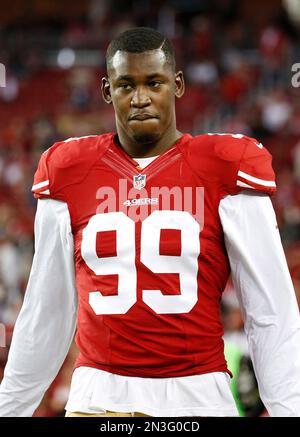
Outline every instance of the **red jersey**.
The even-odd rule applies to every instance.
[[[54,144],[42,155],[34,181],[33,191],[36,198],[53,198],[67,203],[70,214],[75,247],[76,283],[79,299],[76,341],[80,351],[76,366],[88,366],[127,376],[152,377],[175,377],[212,372],[228,371],[224,356],[223,329],[220,318],[220,302],[230,271],[218,209],[221,199],[227,195],[233,195],[245,189],[271,194],[275,189],[274,175],[269,152],[257,141],[241,135],[209,134],[192,137],[186,133],[169,149],[143,169],[115,143],[115,133],[73,139]]]

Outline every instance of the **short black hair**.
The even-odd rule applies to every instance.
[[[146,27],[136,27],[123,32],[117,37],[110,42],[106,52],[106,65],[108,67],[113,57],[118,50],[133,53],[143,53],[143,52],[157,49],[161,49],[164,53],[167,61],[171,64],[175,71],[175,53],[174,48],[170,40],[160,32],[152,28]]]

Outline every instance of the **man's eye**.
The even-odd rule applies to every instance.
[[[150,87],[155,88],[159,87],[161,84],[161,82],[157,81],[152,81],[149,83]]]
[[[129,90],[133,87],[129,84],[120,84],[119,87],[124,90]]]

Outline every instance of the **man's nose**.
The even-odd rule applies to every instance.
[[[145,87],[137,87],[132,98],[131,102],[131,106],[141,108],[147,106],[151,103],[151,100],[149,96]]]

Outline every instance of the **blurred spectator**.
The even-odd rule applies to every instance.
[[[6,78],[6,86],[2,88],[0,88],[0,99],[4,102],[9,103],[17,99],[19,92],[19,83],[17,79],[13,76],[11,75],[7,75]]]
[[[262,73],[262,81],[266,89],[275,87],[282,84],[285,79],[285,70],[284,66],[288,64],[291,49],[291,45],[287,35],[279,27],[270,25],[263,29],[259,43],[259,48],[261,52],[262,66],[263,66]]]
[[[241,312],[239,303],[234,289],[230,280],[227,285],[227,286],[223,294],[221,307],[222,309],[222,320],[225,332],[224,337],[225,341],[234,345],[238,347],[242,354],[248,355],[248,346],[246,336],[243,329],[243,320]]]
[[[271,92],[262,99],[262,123],[264,128],[271,133],[275,133],[283,129],[287,129],[288,122],[292,113],[292,107],[288,99],[288,96],[284,93],[283,89],[277,88]]]
[[[266,410],[260,399],[257,382],[251,360],[249,355],[247,339],[243,329],[243,320],[239,303],[234,289],[230,281],[229,281],[223,295],[221,304],[222,318],[225,334],[224,333],[225,357],[229,368],[233,375],[230,385],[240,416],[255,417],[262,415]]]

